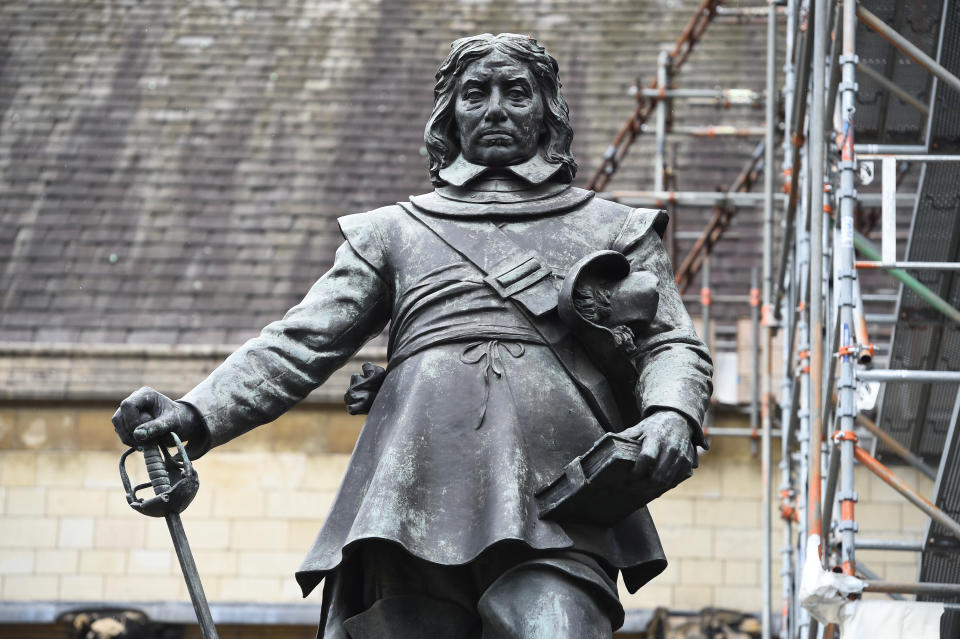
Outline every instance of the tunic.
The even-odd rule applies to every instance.
[[[416,557],[442,565],[464,565],[495,544],[518,543],[533,549],[572,549],[586,552],[623,572],[626,585],[633,592],[665,568],[666,562],[653,522],[645,507],[611,528],[562,524],[539,519],[534,494],[605,433],[596,416],[552,352],[516,309],[484,283],[482,273],[398,204],[339,219],[345,239],[333,266],[283,319],[268,325],[183,398],[204,417],[208,435],[192,451],[200,454],[282,414],[308,394],[390,322],[388,372],[359,437],[343,481],[324,524],[296,575],[305,596],[344,561],[353,547],[368,540],[391,540]],[[574,261],[595,250],[613,248],[626,254],[635,268],[649,270],[659,277],[660,301],[655,319],[638,339],[642,367],[636,395],[643,416],[668,407],[700,425],[710,391],[711,363],[680,301],[659,235],[665,222],[661,212],[615,205],[576,188],[531,202],[528,215],[511,208],[484,207],[486,218],[471,217],[469,205],[451,205],[451,213],[467,211],[458,224],[489,224],[492,218],[505,233],[537,251],[558,284]],[[420,201],[444,207],[436,194]]]

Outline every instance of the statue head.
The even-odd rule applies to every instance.
[[[573,133],[569,123],[568,106],[561,93],[557,61],[531,37],[506,33],[497,35],[485,34],[458,39],[451,46],[451,51],[438,69],[433,112],[426,126],[424,137],[428,155],[431,181],[436,185],[444,184],[438,173],[462,152],[468,161],[489,166],[506,166],[526,161],[538,152],[548,161],[562,165],[561,178],[571,182],[578,168],[570,149]]]

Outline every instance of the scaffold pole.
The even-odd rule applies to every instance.
[[[766,45],[765,130],[764,159],[764,191],[762,289],[762,335],[761,374],[762,384],[761,403],[761,473],[763,544],[762,563],[762,606],[761,631],[763,639],[770,639],[772,632],[772,617],[771,613],[772,597],[772,525],[771,502],[771,448],[772,352],[772,270],[775,162],[776,107],[776,62],[777,15],[774,0],[768,0]]]

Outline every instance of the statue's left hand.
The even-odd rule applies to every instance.
[[[672,410],[663,410],[652,414],[638,424],[619,433],[622,436],[640,441],[642,446],[640,457],[635,465],[634,472],[639,478],[646,478],[665,492],[690,477],[699,463],[696,448],[691,439],[691,428],[686,417]]]

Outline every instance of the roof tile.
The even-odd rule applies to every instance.
[[[468,4],[421,0],[411,3],[325,3],[302,6],[241,0],[228,10],[194,3],[172,12],[167,2],[93,0],[65,11],[61,2],[42,0],[25,3],[0,3],[0,219],[0,271],[8,281],[0,305],[0,341],[237,344],[295,303],[330,263],[341,240],[336,216],[370,209],[429,190],[421,132],[431,109],[433,75],[451,40],[477,31],[534,33],[558,58],[577,136],[574,142],[582,185],[635,104],[626,91],[635,80],[652,78],[658,50],[678,35],[697,1],[639,4],[630,0],[589,3],[571,0]],[[713,24],[678,78],[680,86],[761,88],[762,27]],[[679,189],[714,189],[734,180],[754,141],[676,139]],[[746,268],[755,261],[755,218],[741,212],[743,237],[715,255],[717,292],[746,293]],[[653,138],[640,137],[612,185],[622,189],[650,188]],[[677,105],[673,114],[679,124],[756,124],[759,113]],[[700,230],[712,211],[687,209],[676,217],[680,229]]]

